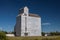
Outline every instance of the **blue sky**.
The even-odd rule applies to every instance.
[[[27,6],[28,7],[30,12],[33,13],[35,13],[41,16],[42,24],[42,31],[45,32],[59,31],[60,31],[60,1],[58,0],[0,0],[0,30],[9,31],[13,31],[14,30],[14,26],[16,22],[16,16],[18,15],[19,9],[25,6]]]

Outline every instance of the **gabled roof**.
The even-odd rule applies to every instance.
[[[40,16],[36,14],[31,14],[30,12],[29,16],[36,17],[40,17]]]

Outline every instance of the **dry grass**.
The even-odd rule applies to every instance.
[[[46,36],[48,37],[43,36],[39,37],[41,36],[37,37],[8,37],[8,40],[60,40],[60,36]]]

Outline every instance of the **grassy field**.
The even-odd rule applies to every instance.
[[[60,36],[46,36],[48,37],[43,36],[41,37],[8,37],[8,40],[60,40]]]

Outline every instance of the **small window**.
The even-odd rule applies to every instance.
[[[24,33],[25,36],[28,36],[28,33]]]
[[[23,14],[26,16],[27,16],[27,14]]]

